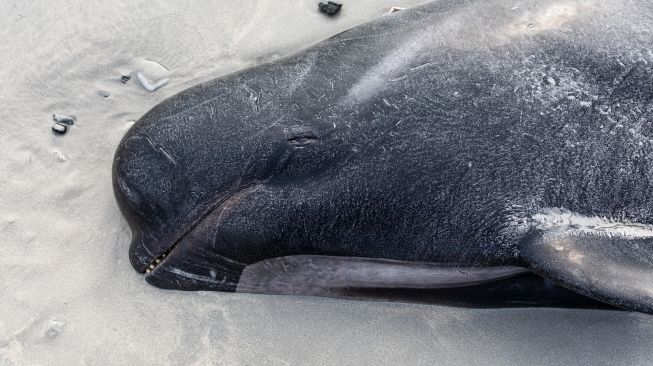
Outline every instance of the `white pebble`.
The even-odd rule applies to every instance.
[[[42,331],[43,335],[44,336],[48,338],[54,338],[56,337],[63,332],[63,327],[64,329],[65,324],[64,322],[56,319],[51,319],[51,320],[47,322],[44,326]]]

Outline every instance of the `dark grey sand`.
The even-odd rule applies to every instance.
[[[475,309],[413,304],[336,300],[327,298],[163,291],[147,285],[128,263],[129,229],[119,213],[111,189],[110,168],[115,147],[132,122],[161,100],[197,83],[257,63],[272,60],[387,12],[392,6],[409,7],[422,1],[359,0],[346,2],[337,18],[329,18],[317,12],[317,0],[228,2],[165,1],[165,5],[149,1],[30,1],[0,1],[0,116],[3,121],[0,146],[0,365],[147,365],[317,364],[562,365],[646,365],[653,360],[653,316],[609,310],[549,309]],[[64,136],[51,131],[53,113],[77,118]],[[574,9],[579,2],[560,0],[560,9]],[[138,73],[143,75],[154,91],[145,88]]]

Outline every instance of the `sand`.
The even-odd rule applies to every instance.
[[[339,17],[332,19],[316,12],[316,0],[196,1],[21,1],[0,1],[0,114],[3,124],[0,134],[0,332],[0,365],[136,365],[331,364],[336,365],[387,364],[491,365],[608,364],[650,364],[653,357],[653,317],[641,314],[606,310],[533,309],[475,309],[400,303],[370,302],[307,297],[164,291],[151,287],[130,266],[126,255],[131,235],[112,194],[110,169],[116,145],[132,122],[163,99],[193,85],[242,68],[281,57],[388,11],[393,6],[411,7],[419,0],[359,0],[346,2]],[[53,113],[76,117],[76,123],[61,137],[51,132]],[[126,83],[121,82],[122,75],[132,75]]]

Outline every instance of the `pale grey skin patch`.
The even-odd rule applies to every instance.
[[[331,295],[341,289],[364,288],[389,289],[432,289],[463,287],[487,283],[530,272],[524,268],[512,266],[480,267],[432,263],[420,263],[379,259],[329,256],[295,255],[268,259],[245,267],[239,281],[236,292],[276,294]]]

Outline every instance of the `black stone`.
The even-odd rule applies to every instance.
[[[337,2],[331,1],[321,1],[318,5],[320,11],[325,14],[332,16],[336,15],[340,10],[342,6],[342,4]]]
[[[75,122],[75,118],[64,115],[53,114],[53,120],[57,123],[69,126],[73,125]]]
[[[54,123],[52,127],[52,131],[56,134],[61,135],[65,134],[67,132],[68,126],[62,123]]]

